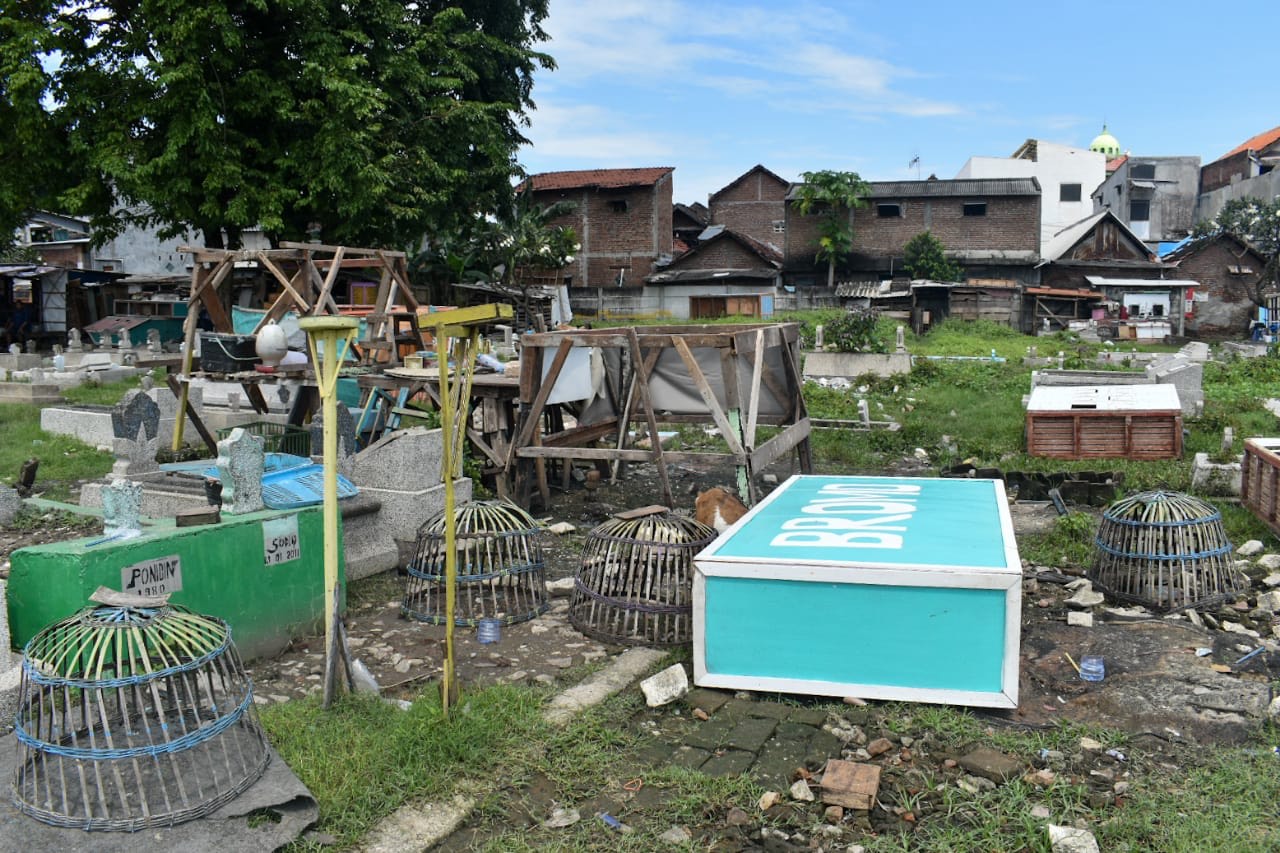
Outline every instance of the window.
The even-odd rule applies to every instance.
[[[987,203],[984,201],[977,201],[973,202],[967,202],[963,203],[963,215],[967,217],[974,216],[985,216],[987,212]]]
[[[881,218],[896,218],[902,216],[902,205],[897,203],[877,203],[877,216]]]
[[[1077,202],[1081,201],[1082,195],[1082,186],[1078,183],[1064,183],[1060,185],[1060,202]]]
[[[1150,217],[1150,200],[1130,200],[1130,222],[1142,222],[1149,221]]]
[[[609,208],[616,213],[625,213],[628,209],[628,202],[624,199],[615,199],[608,202]]]
[[[772,232],[776,234],[781,234],[785,233],[785,220],[776,220],[772,222]]]
[[[1133,164],[1130,168],[1129,177],[1133,180],[1155,180],[1155,165],[1150,163],[1145,164]]]

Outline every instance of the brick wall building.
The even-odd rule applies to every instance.
[[[673,248],[673,167],[588,170],[542,173],[528,178],[537,204],[545,205],[566,200],[576,205],[575,210],[557,220],[556,224],[573,227],[581,247],[573,263],[561,271],[561,278],[572,286],[611,287],[639,287],[660,258],[669,258]]]
[[[761,242],[781,246],[785,232],[786,216],[786,197],[790,183],[761,165],[757,165],[709,197],[710,224],[718,225]]]
[[[871,183],[865,206],[853,211],[853,251],[845,274],[892,274],[901,270],[903,246],[916,235],[928,230],[942,242],[948,256],[960,262],[972,275],[993,276],[992,268],[1009,264],[1029,268],[1040,256],[1040,188],[1036,178],[909,181]],[[820,215],[800,216],[794,203],[795,191],[788,195],[784,252],[788,271],[814,270]]]
[[[1162,258],[1165,263],[1174,266],[1178,278],[1197,282],[1192,310],[1186,321],[1187,333],[1203,339],[1239,339],[1248,332],[1257,308],[1253,298],[1257,291],[1265,261],[1259,254],[1237,239],[1228,235],[1220,235],[1190,242]]]

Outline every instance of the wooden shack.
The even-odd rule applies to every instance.
[[[1029,455],[1065,459],[1112,458],[1143,459],[1179,458],[1182,452],[1182,412],[1176,389],[1173,385],[1126,385],[1122,386],[1038,386],[1033,389],[1027,408],[1026,423],[1027,451]]]

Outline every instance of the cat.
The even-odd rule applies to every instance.
[[[748,509],[737,497],[721,487],[714,487],[698,494],[695,504],[695,516],[696,520],[722,533],[747,513]]]

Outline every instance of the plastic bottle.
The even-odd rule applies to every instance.
[[[1092,682],[1100,682],[1104,680],[1105,676],[1105,665],[1103,656],[1093,655],[1086,655],[1081,657],[1080,662],[1080,679]]]

